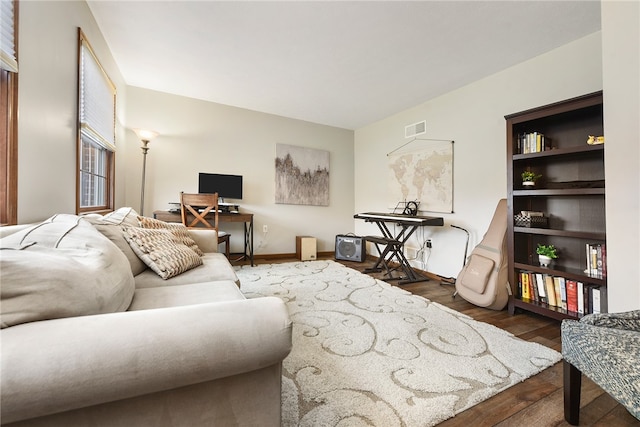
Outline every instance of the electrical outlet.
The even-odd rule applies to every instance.
[[[432,248],[432,243],[431,239],[428,239],[426,242],[426,247],[428,248]]]
[[[405,247],[405,256],[409,258],[414,258],[417,256],[417,252],[418,252],[417,248],[406,246]]]
[[[264,224],[266,225],[263,225],[263,233],[268,233],[268,225]]]

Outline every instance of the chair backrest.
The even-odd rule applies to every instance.
[[[218,230],[219,219],[218,208],[218,193],[208,194],[203,193],[197,194],[192,194],[180,192],[181,214],[181,219],[183,224],[188,228],[205,227]],[[214,218],[213,225],[206,217],[210,212],[214,213]],[[189,215],[193,215],[191,221]]]

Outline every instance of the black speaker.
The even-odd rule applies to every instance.
[[[362,237],[349,235],[337,235],[335,243],[335,259],[340,260],[344,260],[362,262],[366,259],[366,246],[365,241]]]

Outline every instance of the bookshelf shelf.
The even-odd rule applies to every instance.
[[[507,129],[507,160],[509,213],[507,238],[509,265],[509,279],[512,289],[508,310],[512,315],[518,310],[526,310],[556,319],[577,318],[591,311],[606,311],[606,238],[604,160],[604,144],[590,145],[586,141],[590,135],[603,136],[602,91],[505,116]],[[516,226],[514,216],[524,211],[543,213],[545,217],[544,228]],[[558,250],[559,257],[548,269],[539,265],[536,250],[537,244],[554,245]],[[568,311],[566,289],[579,285],[584,299],[580,310]],[[520,174],[528,170],[542,176],[532,188],[523,186]],[[556,291],[556,295],[563,295],[554,302],[544,284],[536,286],[541,278],[552,281],[551,290],[562,286],[563,292]],[[534,277],[534,284],[526,283]]]
[[[599,145],[591,145],[577,146],[562,148],[552,149],[536,153],[518,154],[513,154],[513,161],[516,162],[522,160],[530,160],[536,158],[557,157],[571,155],[579,153],[597,152],[604,151],[604,143]]]
[[[585,195],[605,195],[605,188],[574,188],[572,189],[547,189],[525,190],[513,190],[513,197],[532,197],[555,196]]]
[[[537,273],[550,274],[556,276],[561,276],[567,279],[586,282],[601,285],[606,285],[606,279],[600,278],[590,275],[579,269],[565,267],[560,265],[554,265],[553,268],[545,268],[537,265],[533,265],[522,263],[515,263],[515,268],[521,270],[530,271]]]
[[[538,228],[518,227],[514,227],[514,233],[518,233],[533,234],[549,236],[560,236],[578,238],[590,240],[605,240],[606,236],[605,233],[580,231],[561,230]]]

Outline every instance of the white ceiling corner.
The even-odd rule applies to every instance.
[[[128,85],[140,87],[348,129],[359,128],[600,30],[600,1],[280,1],[100,1],[88,0],[88,4]]]

